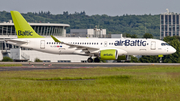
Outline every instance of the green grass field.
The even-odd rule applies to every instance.
[[[76,101],[87,101],[92,100],[90,101],[101,100],[122,100],[120,101],[126,100],[135,101],[133,100],[142,101],[152,101],[156,100],[165,101],[179,101],[180,97],[180,66],[132,66],[134,67],[106,68],[68,69],[47,70],[15,71],[0,71],[0,101],[32,101],[65,101],[69,100]]]
[[[0,67],[7,67],[20,66],[24,66],[21,64],[0,64]]]

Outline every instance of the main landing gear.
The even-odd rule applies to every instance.
[[[94,60],[94,62],[99,63],[100,62],[100,58],[99,60],[98,55]]]
[[[92,57],[89,57],[87,60],[88,63],[92,63],[93,61]]]
[[[94,60],[94,62],[99,63],[100,62],[100,58],[99,60],[98,55]],[[92,57],[89,57],[87,60],[88,63],[92,63],[93,61]]]

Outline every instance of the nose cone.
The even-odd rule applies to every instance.
[[[176,49],[172,47],[170,49],[169,47],[168,53],[171,54],[175,53],[176,51]]]

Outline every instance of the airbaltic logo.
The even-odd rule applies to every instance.
[[[113,54],[111,54],[110,54],[107,53],[102,55],[106,56],[113,56]]]
[[[116,40],[114,44],[116,46],[123,46],[123,44],[126,46],[146,46],[146,41],[140,40],[132,40],[134,41],[128,40],[123,40],[125,41],[119,40],[121,41]]]
[[[18,30],[18,36],[33,36],[32,32],[33,33],[32,31],[26,31],[28,30],[24,31]]]

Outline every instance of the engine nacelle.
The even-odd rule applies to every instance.
[[[105,50],[101,50],[100,53],[100,58],[103,60],[116,60],[118,57],[118,51],[115,49],[107,49]]]

